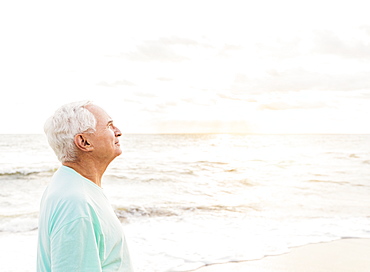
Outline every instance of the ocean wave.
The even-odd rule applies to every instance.
[[[0,214],[0,232],[22,232],[36,230],[38,227],[38,212],[30,212],[28,213],[24,213],[4,214]]]
[[[45,173],[51,174],[57,170],[58,169],[53,167],[51,168],[26,168],[10,169],[0,170],[0,176],[27,176],[40,174]]]
[[[354,185],[349,182],[345,181],[341,181],[327,180],[312,179],[307,181],[310,181],[308,182],[319,183],[330,183],[342,185],[347,184],[349,184]]]
[[[120,207],[116,209],[115,210],[116,214],[119,218],[123,218],[142,217],[162,217],[173,216],[177,216],[180,214],[179,213],[173,210],[167,208],[147,207],[133,206],[129,206],[131,207]]]
[[[219,165],[224,165],[228,164],[227,162],[215,161],[198,161],[195,163],[203,164],[214,165],[212,164]]]
[[[150,207],[138,206],[118,207],[114,210],[117,216],[122,219],[126,219],[140,217],[164,217],[181,216],[186,213],[199,214],[208,214],[213,215],[221,213],[244,213],[248,211],[252,211],[259,210],[253,206],[241,205],[235,206],[213,205],[196,205],[194,206],[166,206]]]

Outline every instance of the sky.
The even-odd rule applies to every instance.
[[[366,1],[315,1],[266,0],[256,1],[211,0],[163,1],[36,1],[3,1],[0,5],[0,112],[1,118],[0,133],[43,133],[43,123],[59,106],[72,101],[91,100],[105,109],[123,133],[358,133],[370,133],[370,19]]]

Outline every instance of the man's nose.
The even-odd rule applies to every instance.
[[[116,127],[115,128],[115,135],[116,137],[120,137],[122,134],[120,130]]]

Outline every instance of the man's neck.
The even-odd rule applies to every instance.
[[[108,165],[105,166],[91,160],[84,160],[83,162],[79,161],[71,162],[64,162],[63,165],[71,168],[84,177],[101,187],[101,183],[102,177]]]

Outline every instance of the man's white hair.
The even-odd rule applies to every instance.
[[[91,105],[92,101],[80,101],[78,102],[74,102],[61,106],[45,123],[44,128],[49,144],[54,151],[59,161],[63,162],[74,161],[77,159],[77,149],[74,142],[74,138],[77,134],[89,131],[94,132],[96,127],[96,120],[94,115],[90,111],[86,109],[86,105]]]

